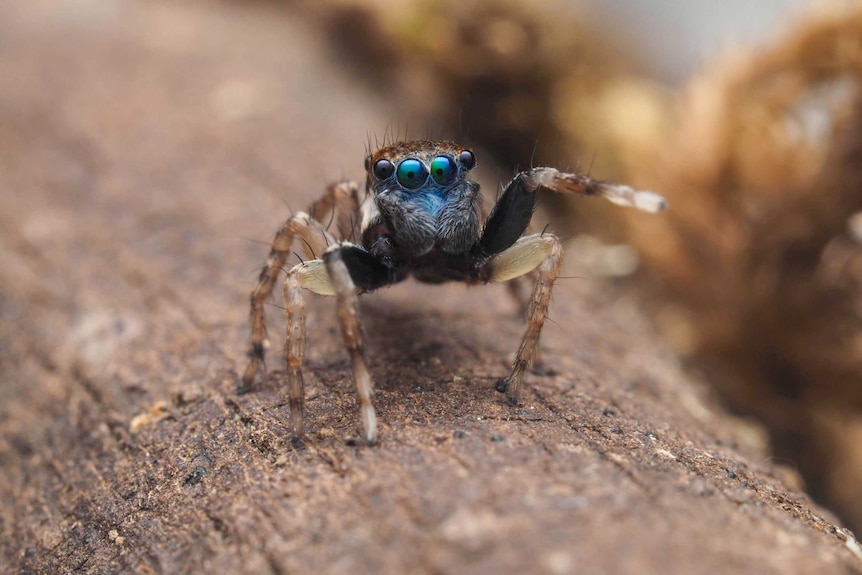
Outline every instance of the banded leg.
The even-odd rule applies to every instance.
[[[496,390],[506,393],[507,401],[510,405],[516,405],[519,400],[521,387],[526,371],[536,357],[539,337],[546,317],[553,285],[560,271],[562,259],[562,246],[558,239],[551,234],[538,234],[520,238],[514,245],[498,254],[485,265],[489,280],[497,282],[509,281],[537,269],[537,276],[527,309],[527,328],[515,357],[510,375],[497,383]]]
[[[569,193],[587,196],[601,196],[616,204],[635,208],[647,212],[656,213],[666,209],[668,204],[664,197],[654,192],[635,189],[625,185],[610,183],[592,179],[578,174],[561,172],[553,168],[545,167],[537,167],[519,174],[509,183],[492,210],[490,215],[486,221],[482,236],[475,249],[478,256],[491,256],[507,249],[514,244],[526,230],[531,220],[536,203],[536,193],[542,189],[563,193]]]
[[[296,265],[287,274],[283,288],[283,300],[287,318],[286,331],[286,339],[284,351],[287,368],[286,380],[293,438],[295,442],[300,441],[304,433],[304,382],[302,370],[306,339],[305,308],[302,290],[306,289],[320,295],[332,296],[337,294],[324,260],[314,259]]]
[[[306,334],[305,321],[305,307],[300,279],[301,267],[306,264],[300,264],[288,272],[283,288],[283,301],[287,318],[285,352],[287,371],[286,379],[292,430],[294,441],[299,441],[304,433],[304,384],[302,370],[302,365],[305,347]]]
[[[530,284],[535,285],[537,277],[537,270],[535,269],[525,275],[514,279],[506,283],[507,290],[513,300],[517,306],[519,317],[524,317],[528,313],[530,301]],[[541,375],[553,375],[554,371],[550,369],[546,368],[542,360],[542,350],[541,345],[537,343],[536,349],[533,360],[531,364],[531,370],[534,374]]]
[[[376,415],[372,401],[373,389],[373,381],[367,365],[363,331],[359,316],[357,283],[363,289],[373,289],[394,281],[391,271],[362,248],[348,243],[343,243],[329,249],[324,256],[324,260],[331,284],[337,300],[337,313],[345,344],[350,355],[354,382],[358,393],[360,405],[360,415],[365,441],[370,445],[376,442],[377,432]]]
[[[331,232],[330,222],[334,223],[336,233],[334,234],[339,240],[351,239],[358,225],[359,206],[358,195],[359,187],[356,182],[342,181],[327,187],[323,197],[312,205],[309,210],[311,217],[321,223]],[[323,252],[319,252],[315,257],[320,257]]]
[[[279,275],[289,255],[295,236],[303,240],[303,249],[308,257],[317,257],[336,241],[319,223],[303,212],[298,212],[287,220],[275,235],[269,256],[259,276],[258,283],[250,296],[251,347],[249,353],[250,361],[243,375],[238,392],[245,392],[250,390],[256,375],[261,370],[265,371],[265,350],[268,345],[264,313],[264,307],[272,292]]]
[[[509,403],[517,403],[525,370],[536,357],[538,339],[547,309],[552,285],[559,272],[562,252],[559,242],[555,237],[546,234],[521,237],[531,221],[536,202],[536,193],[542,189],[563,193],[570,193],[587,196],[602,196],[614,203],[656,213],[667,208],[667,201],[660,195],[650,191],[637,190],[628,186],[599,181],[573,173],[565,173],[549,167],[537,167],[520,173],[508,184],[487,218],[482,235],[474,250],[476,258],[489,258],[477,275],[486,281],[508,281],[538,268],[538,276],[528,306],[527,315],[528,327],[520,346],[510,376],[500,381],[496,389],[506,392]]]

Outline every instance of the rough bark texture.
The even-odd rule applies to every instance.
[[[309,297],[307,373],[309,437],[304,448],[291,447],[285,394],[278,384],[282,322],[272,306],[270,377],[253,394],[234,394],[248,341],[247,297],[267,248],[246,238],[268,239],[289,211],[312,200],[328,179],[359,175],[367,131],[387,126],[386,106],[348,81],[322,57],[318,41],[301,22],[266,6],[19,2],[0,4],[0,392],[0,570],[7,572],[277,573],[330,572],[862,573],[862,558],[853,538],[786,481],[795,477],[768,460],[753,432],[714,408],[654,337],[629,300],[611,302],[593,281],[560,281],[543,341],[545,360],[557,375],[529,377],[523,408],[512,410],[492,387],[505,370],[524,328],[504,288],[403,285],[362,299],[383,441],[375,448],[354,447],[344,441],[358,434],[357,404],[331,300]]]

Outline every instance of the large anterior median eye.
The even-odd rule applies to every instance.
[[[430,169],[432,177],[437,184],[444,185],[451,183],[457,175],[457,168],[454,161],[449,156],[437,156],[432,161],[430,165]]]
[[[397,170],[396,177],[399,184],[406,189],[415,189],[423,185],[427,179],[428,174],[424,164],[418,160],[412,159],[406,159],[399,163]]]

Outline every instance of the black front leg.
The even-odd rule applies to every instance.
[[[565,173],[549,167],[537,167],[518,174],[508,185],[492,211],[486,223],[483,235],[477,246],[475,256],[489,256],[499,253],[513,245],[526,229],[530,221],[535,205],[535,194],[540,189],[583,196],[601,196],[616,204],[631,207],[655,214],[667,208],[667,201],[660,195],[650,191],[638,190],[625,185],[609,183],[573,173]]]
[[[491,213],[487,220],[477,247],[478,255],[485,256],[493,255],[501,252],[512,246],[524,232],[528,226],[535,208],[536,196],[536,186],[531,186],[527,178],[527,172],[521,172],[510,182],[493,208]]]

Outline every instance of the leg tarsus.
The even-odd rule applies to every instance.
[[[240,381],[237,385],[236,392],[239,396],[248,393],[252,390],[254,380],[258,372],[266,373],[264,343],[253,343],[248,354],[249,358],[249,363]]]
[[[498,379],[495,385],[495,390],[500,393],[506,393],[509,386],[509,380],[507,376],[506,378],[502,378]]]
[[[299,437],[294,434],[291,438],[291,444],[294,449],[299,450],[305,449],[305,444],[302,437]]]

